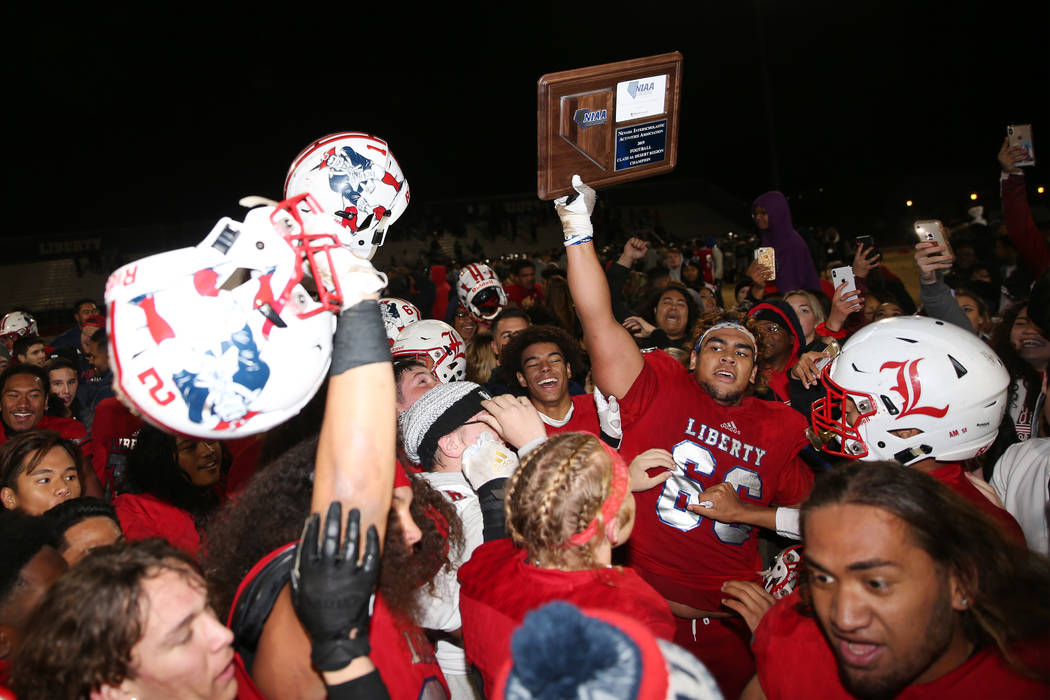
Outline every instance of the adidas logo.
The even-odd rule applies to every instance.
[[[730,421],[720,425],[721,428],[728,431],[739,435],[740,431],[736,426],[734,421]]]

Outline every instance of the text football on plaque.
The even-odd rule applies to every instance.
[[[538,82],[538,196],[547,201],[571,192],[570,179],[574,173],[595,188],[653,176],[674,170],[677,158],[678,122],[682,73],[682,55],[678,52],[543,75]]]

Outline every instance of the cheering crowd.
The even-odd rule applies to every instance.
[[[1027,203],[1022,148],[1004,143],[999,153],[1002,215],[997,229],[974,210],[969,221],[914,246],[919,299],[884,264],[876,241],[863,236],[851,250],[834,233],[812,246],[797,232],[784,194],[765,192],[752,205],[757,252],[732,239],[634,235],[613,242],[602,235],[599,195],[579,177],[554,205],[565,245],[499,259],[431,260],[425,267],[376,270],[369,261],[409,202],[408,183],[385,141],[348,131],[314,141],[290,166],[282,202],[247,197],[244,221],[221,219],[200,245],[124,265],[108,281],[104,301],[76,300],[72,329],[42,338],[30,309],[13,309],[0,320],[5,367],[0,375],[0,698],[806,698],[1048,697],[1050,691],[1050,431],[1047,402],[1050,321],[1050,248]]]

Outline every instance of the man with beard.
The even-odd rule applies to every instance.
[[[1023,546],[1005,537],[987,516],[924,473],[889,462],[845,465],[819,480],[802,511],[802,528],[806,545],[804,559],[808,573],[801,588],[778,602],[762,619],[754,639],[758,673],[744,692],[743,698],[912,698],[1047,697],[1050,654],[1045,631],[1050,627],[1050,569],[1045,558],[1028,555]]]
[[[787,407],[751,397],[761,367],[758,352],[762,331],[755,322],[740,315],[707,316],[692,337],[690,371],[662,351],[643,353],[613,315],[608,288],[593,242],[590,216],[596,193],[574,176],[573,185],[579,195],[574,201],[558,200],[555,205],[563,225],[568,261],[569,282],[590,353],[595,384],[604,394],[618,398],[624,429],[620,451],[627,462],[649,448],[669,450],[675,462],[671,477],[660,486],[636,493],[638,516],[629,554],[629,564],[667,600],[676,618],[675,642],[697,656],[714,674],[727,697],[736,697],[751,676],[750,631],[744,621],[727,611],[724,583],[737,580],[759,589],[757,530],[736,519],[727,523],[713,520],[715,496],[738,492],[749,513],[746,522],[776,528],[776,504],[793,505],[807,497],[814,477],[797,455],[806,444],[804,418]]]

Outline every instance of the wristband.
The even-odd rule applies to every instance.
[[[800,527],[800,511],[796,508],[777,507],[775,515],[775,523],[776,531],[778,535],[796,540],[801,540]]]
[[[333,339],[332,358],[329,375],[335,376],[354,368],[369,364],[391,361],[390,347],[377,300],[364,300],[342,312],[338,317],[337,326]]]
[[[847,336],[847,332],[843,328],[838,331],[833,331],[827,328],[825,322],[822,322],[816,326],[815,333],[823,337],[830,337],[838,340],[842,340]]]
[[[523,459],[530,452],[548,440],[548,435],[542,435],[531,440],[517,450],[517,452],[519,459]]]

